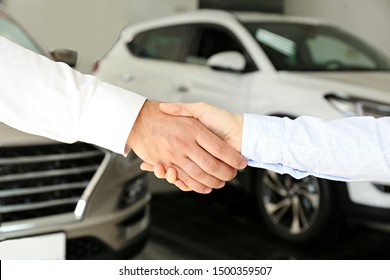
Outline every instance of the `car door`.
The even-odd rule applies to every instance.
[[[193,26],[190,43],[184,56],[184,62],[179,74],[175,78],[172,86],[173,94],[172,101],[189,102],[195,102],[202,101],[237,112],[245,112],[247,99],[254,75],[257,69],[237,36],[228,29],[216,24],[198,24]],[[227,51],[235,51],[241,53],[246,59],[246,68],[241,72],[235,72],[221,69],[217,70],[213,69],[207,65],[207,61],[212,55]]]
[[[189,34],[191,27],[187,25],[172,25],[170,26],[160,27],[151,29],[138,33],[131,42],[128,43],[127,48],[131,53],[132,57],[131,61],[127,64],[126,71],[123,71],[119,85],[123,87],[141,94],[153,100],[166,101],[170,101],[174,85],[175,85],[176,77],[181,75],[182,60],[184,52],[188,43]]]

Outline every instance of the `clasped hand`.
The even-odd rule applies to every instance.
[[[225,183],[235,177],[238,169],[246,168],[247,162],[240,152],[242,133],[242,115],[236,114],[202,103],[187,104],[179,103],[162,103],[146,101],[137,119],[129,136],[128,144],[139,157],[144,161],[141,165],[141,169],[154,172],[158,178],[166,178],[168,182],[174,184],[183,191],[195,191],[199,193],[209,193],[212,189],[224,187]]]

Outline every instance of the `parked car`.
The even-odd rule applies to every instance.
[[[312,19],[255,13],[198,10],[125,27],[113,47],[94,66],[94,74],[106,81],[147,96],[151,99],[174,102],[192,102],[203,101],[236,112],[245,112],[295,118],[302,115],[309,115],[327,119],[358,115],[388,116],[390,112],[390,60],[368,44],[335,25]],[[291,241],[309,241],[336,227],[335,221],[344,216],[350,221],[361,222],[367,225],[381,227],[390,223],[390,184],[378,182],[358,182],[342,183],[311,177],[298,180],[266,170],[248,168],[232,183],[237,183],[255,197],[261,213],[271,230],[281,237]]]
[[[83,143],[65,144],[20,132],[0,122],[0,259],[32,258],[99,259],[129,257],[141,250],[146,241],[149,224],[149,205],[150,195],[147,190],[146,175],[138,169],[140,161],[133,153],[126,158],[95,146]],[[60,56],[70,65],[75,65],[75,52],[64,50],[49,52],[38,43],[1,7],[0,12],[0,35],[49,58],[59,60]]]

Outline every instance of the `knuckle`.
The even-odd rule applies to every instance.
[[[204,180],[207,175],[206,172],[199,168],[193,168],[192,172],[191,170],[191,174],[196,180],[200,181]]]
[[[179,178],[184,184],[188,186],[191,181],[191,177],[186,174],[181,174],[180,173]]]
[[[223,140],[216,142],[213,144],[213,149],[216,155],[219,157],[225,154],[226,152],[225,146],[222,141]]]
[[[197,102],[194,104],[196,108],[201,108],[205,106],[207,104],[205,102],[199,101],[201,102]]]
[[[229,181],[235,177],[237,173],[237,169],[236,169],[225,163],[215,159],[213,160],[209,160],[205,162],[205,171],[209,174],[213,176],[217,177],[221,180],[225,181]]]
[[[183,190],[187,189],[188,191],[191,190],[198,192],[203,189],[203,186],[199,183],[190,177],[188,176],[186,176],[185,179],[181,180],[184,183],[185,187],[183,186],[180,188]]]
[[[221,167],[221,163],[215,159],[210,160],[206,161],[205,162],[205,169],[207,173],[212,174],[216,174],[220,171]]]
[[[206,174],[198,165],[197,165],[190,160],[189,159],[186,163],[184,170],[187,174],[186,175],[195,179],[198,181],[203,180]]]
[[[191,145],[193,145],[193,143],[192,142],[188,140],[187,136],[192,134],[190,133],[192,132],[188,132],[187,135],[183,135],[183,133],[178,134],[172,137],[171,141],[172,147],[176,147],[174,149],[176,152],[177,154],[177,151],[181,151],[186,152],[191,149]]]

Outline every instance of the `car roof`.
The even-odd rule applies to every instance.
[[[331,24],[322,20],[308,17],[289,16],[280,14],[263,13],[257,12],[232,12],[232,13],[239,21],[244,22],[268,21],[273,21],[293,23],[301,23],[317,25],[318,24]]]
[[[298,23],[314,25],[326,24],[327,25],[335,25],[322,20],[304,17],[287,16],[285,15],[254,12],[238,12],[221,10],[203,9],[181,12],[174,14],[134,24],[130,24],[123,28],[121,35],[127,37],[134,32],[141,31],[145,29],[180,24],[186,24],[206,22],[214,21],[216,20],[228,22],[243,22],[241,23],[250,22],[268,22],[272,21],[277,22],[294,23]]]

